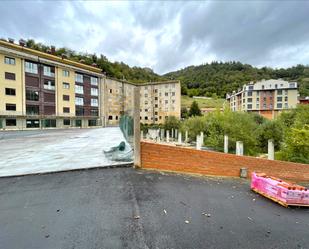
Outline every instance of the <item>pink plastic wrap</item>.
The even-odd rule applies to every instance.
[[[287,182],[285,182],[279,179],[267,176],[261,172],[260,174],[253,172],[251,179],[251,189],[252,189],[266,196],[266,197],[270,197],[280,202],[285,205],[309,205],[309,191],[305,188],[301,186],[292,184]]]

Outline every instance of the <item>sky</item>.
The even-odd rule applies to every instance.
[[[309,1],[202,1],[153,1],[149,2],[137,1],[126,2],[121,1],[11,1],[1,0],[0,5],[0,37],[19,39],[34,39],[47,45],[54,45],[58,47],[66,47],[82,52],[102,54],[112,61],[122,61],[131,66],[150,67],[157,73],[162,74],[192,65],[197,65],[213,61],[238,61],[260,67],[264,66],[277,67],[287,67],[299,64],[309,65]]]

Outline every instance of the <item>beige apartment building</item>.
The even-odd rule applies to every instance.
[[[104,93],[106,94],[106,109],[107,125],[113,125],[118,124],[121,114],[133,115],[133,90],[136,86],[140,87],[140,117],[141,123],[148,124],[162,124],[168,116],[174,116],[180,119],[181,109],[181,87],[179,81],[150,82],[141,84],[133,84],[126,81],[122,81],[110,78],[106,78],[105,81],[106,81]]]
[[[48,53],[40,52],[26,47],[25,42],[21,39],[18,45],[12,40],[0,40],[0,130],[41,128],[98,127],[109,125],[117,125],[122,114],[132,115],[133,109],[133,88],[140,85],[141,93],[141,121],[145,123],[162,123],[166,117],[172,115],[180,118],[180,81],[153,82],[137,85],[129,82],[108,78],[95,65],[91,66],[66,59],[65,56],[56,56],[53,49]]]
[[[236,92],[235,90],[232,94],[227,94],[226,99],[228,100],[231,111],[243,111],[259,113],[261,115],[269,119],[273,119],[282,111],[288,109],[295,108],[298,103],[298,93],[297,82],[290,82],[280,79],[276,80],[273,79],[269,80],[263,80],[255,83],[251,82],[240,89]]]

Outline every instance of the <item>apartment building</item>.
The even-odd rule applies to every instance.
[[[106,78],[106,88],[104,92],[106,93],[106,109],[107,125],[113,125],[118,124],[118,120],[122,114],[133,115],[133,93],[134,87],[139,86],[140,88],[140,117],[141,123],[148,124],[158,124],[163,123],[168,116],[174,116],[180,119],[181,109],[181,87],[179,81],[150,82],[141,84],[133,84],[126,81],[122,81],[110,78]]]
[[[276,80],[273,79],[269,80],[263,80],[255,83],[251,82],[240,89],[236,92],[235,90],[232,94],[227,94],[226,99],[228,100],[231,111],[243,111],[259,113],[261,115],[269,119],[275,118],[281,111],[292,108],[295,108],[298,103],[298,93],[297,82],[290,82],[280,79]]]
[[[11,41],[0,40],[0,129],[18,129],[45,128],[94,127],[109,125],[117,125],[121,115],[126,114],[133,115],[133,91],[135,86],[140,86],[141,92],[141,121],[147,123],[162,123],[166,117],[172,115],[180,118],[180,81],[155,82],[138,85],[125,81],[118,80],[106,77],[99,68],[66,59],[65,56],[56,56],[52,50],[48,54],[25,47],[25,42],[21,40],[18,45]]]

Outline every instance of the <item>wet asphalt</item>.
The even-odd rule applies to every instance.
[[[8,178],[0,178],[0,249],[7,249],[77,249],[149,248],[220,248],[276,248],[280,249],[309,248],[309,208],[285,208],[250,191],[249,182],[241,179],[197,177],[140,170],[129,168],[116,168],[114,169],[98,169]]]

